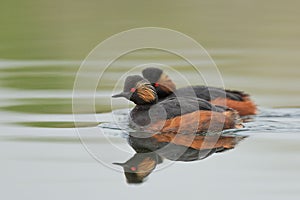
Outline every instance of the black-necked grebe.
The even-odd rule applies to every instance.
[[[172,98],[176,96],[179,97],[187,97],[194,96],[205,100],[210,102],[215,105],[228,106],[228,107],[238,111],[240,116],[253,115],[257,113],[257,108],[254,102],[250,99],[249,95],[241,91],[231,90],[225,90],[220,88],[204,86],[192,86],[176,89],[176,86],[172,80],[160,69],[152,67],[144,69],[142,73],[145,78],[154,86],[160,101],[168,98]]]
[[[137,75],[132,76],[128,76],[125,81],[123,92],[112,97],[124,97],[136,104],[136,105],[130,113],[130,124],[140,130],[154,132],[160,132],[165,133],[169,132],[176,133],[186,133],[190,134],[197,133],[201,133],[211,131],[221,131],[225,129],[241,128],[239,116],[236,111],[226,107],[213,105],[207,101],[199,98],[175,97],[168,98],[163,101],[158,102],[158,97],[154,88],[149,81]]]

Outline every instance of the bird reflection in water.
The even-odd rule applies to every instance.
[[[158,164],[162,163],[164,159],[175,161],[179,161],[190,162],[204,159],[216,153],[224,152],[234,148],[239,142],[245,138],[245,136],[228,135],[228,136],[213,135],[209,136],[186,134],[188,135],[181,134],[167,133],[153,134],[149,136],[149,133],[137,133],[131,133],[128,138],[128,141],[131,146],[136,152],[134,156],[124,163],[113,163],[123,167],[124,173],[128,184],[136,184],[143,183],[146,179],[154,170]]]

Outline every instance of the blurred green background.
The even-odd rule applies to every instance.
[[[51,1],[39,0],[18,1],[14,0],[2,0],[0,10],[0,20],[1,25],[0,38],[1,49],[0,50],[1,58],[16,59],[83,59],[95,45],[114,34],[126,30],[138,27],[153,26],[169,28],[185,33],[195,39],[207,48],[251,49],[256,52],[261,50],[266,54],[258,57],[245,54],[245,58],[256,58],[253,62],[260,64],[286,65],[286,60],[291,64],[299,64],[299,60],[294,56],[299,50],[300,43],[299,38],[300,30],[299,23],[300,13],[298,12],[299,2],[288,0],[283,3],[279,1],[257,1],[240,1],[236,0],[224,1],[219,0],[207,2],[194,0],[190,1],[155,1],[148,2],[135,0],[129,1],[119,1],[91,0],[87,1],[73,0],[55,0]],[[272,52],[291,53],[285,59],[272,56]]]

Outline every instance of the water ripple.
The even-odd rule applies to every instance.
[[[283,133],[291,133],[300,132],[300,109],[294,108],[290,108],[270,109],[262,108],[260,110],[260,114],[252,118],[252,121],[245,123],[245,128],[241,129],[236,129],[226,130],[221,133],[224,134],[233,134],[250,135],[255,132],[269,132],[274,133],[278,132]],[[118,110],[113,112],[115,121],[113,122],[103,123],[98,126],[107,134],[113,133],[115,135],[116,132],[122,132],[121,134],[127,133],[133,131],[128,125],[128,114],[129,110],[125,109],[121,109],[123,110]]]

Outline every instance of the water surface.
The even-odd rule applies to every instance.
[[[141,198],[145,199],[162,198],[181,199],[190,196],[212,199],[300,199],[300,166],[299,153],[300,115],[299,106],[300,94],[299,25],[298,3],[293,1],[279,2],[275,1],[228,1],[204,2],[192,1],[188,3],[176,1],[152,2],[118,2],[94,1],[84,2],[63,0],[50,2],[30,0],[31,1],[4,1],[0,9],[0,22],[2,26],[0,33],[0,123],[1,127],[0,140],[1,181],[2,195],[7,199],[96,199],[109,198],[114,199]],[[204,80],[199,80],[193,73],[192,68],[173,55],[147,51],[133,53],[122,58],[113,64],[98,86],[95,101],[96,121],[84,120],[89,111],[84,109],[85,100],[91,97],[83,90],[80,97],[83,107],[80,114],[82,121],[78,122],[80,133],[85,133],[84,138],[106,165],[101,164],[90,155],[79,140],[72,113],[72,91],[76,73],[82,61],[92,48],[111,35],[121,31],[140,26],[158,26],[178,30],[194,38],[206,48],[216,63],[222,75],[225,87],[247,91],[259,106],[260,114],[247,124],[244,130],[233,134],[248,137],[238,143],[233,150],[215,154],[205,159],[192,162],[177,162],[165,161],[161,166],[169,166],[149,175],[148,180],[138,186],[127,185],[122,170],[112,162],[124,162],[134,155],[134,150],[129,146],[123,133],[117,130],[99,131],[98,123],[104,124],[113,122],[112,110],[127,109],[133,106],[124,100],[117,100],[111,108],[111,99],[112,89],[121,90],[121,85],[115,86],[116,81],[125,72],[132,67],[142,63],[154,61],[169,65],[188,78],[192,84],[203,84]],[[209,71],[206,66],[209,61],[200,59],[202,73]],[[86,78],[103,67],[100,61],[92,71],[85,74]],[[193,49],[182,47],[187,52],[193,55]],[[178,81],[178,87],[183,86],[184,82]],[[176,72],[169,75],[175,79]]]

